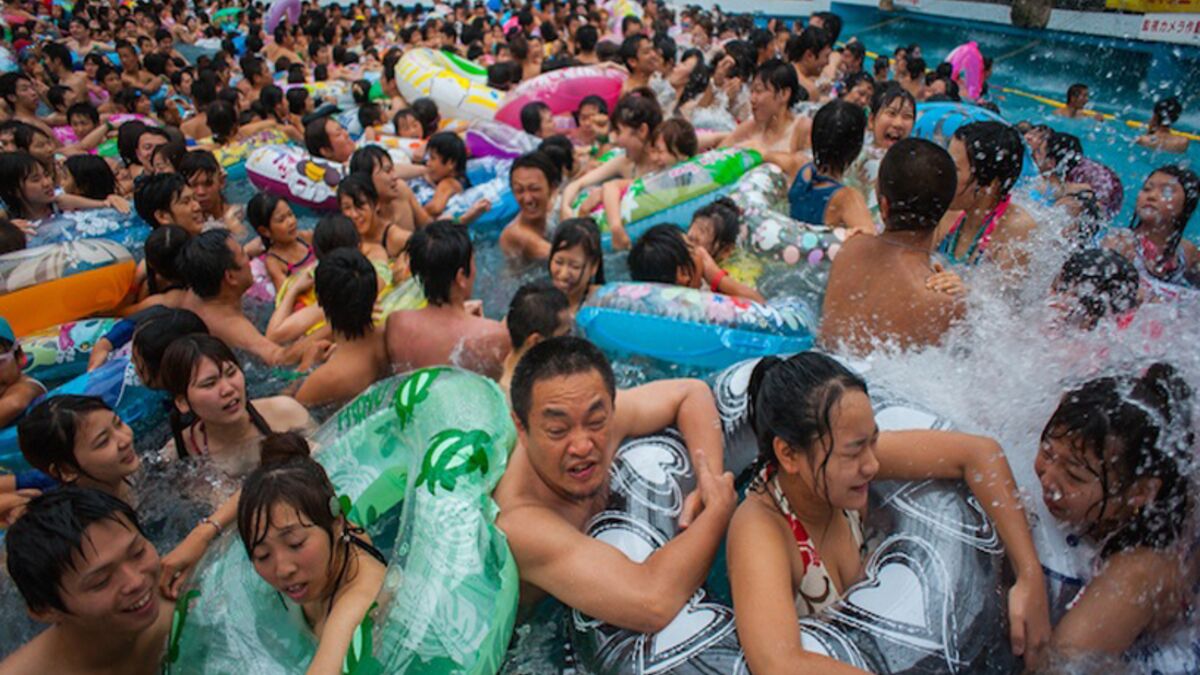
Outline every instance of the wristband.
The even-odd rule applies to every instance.
[[[719,285],[722,280],[729,275],[727,271],[722,269],[714,276],[711,282],[710,286],[711,292],[719,292]]]
[[[205,524],[211,525],[216,531],[216,535],[219,536],[222,534],[223,530],[222,526],[214,520],[208,517],[204,517],[198,522],[197,526]]]

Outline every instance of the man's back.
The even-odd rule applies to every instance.
[[[822,312],[820,339],[825,346],[843,346],[858,354],[870,351],[874,342],[889,341],[904,349],[935,344],[962,313],[962,307],[952,294],[927,289],[927,280],[934,272],[930,265],[928,252],[918,247],[910,247],[879,237],[857,236],[848,241],[832,265]]]
[[[420,310],[398,311],[389,316],[386,328],[386,343],[388,356],[392,364],[402,371],[436,365],[456,365],[496,379],[502,374],[503,360],[510,348],[507,332],[501,323],[447,307],[428,307]]]

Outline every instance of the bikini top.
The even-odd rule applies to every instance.
[[[815,615],[838,601],[840,597],[827,568],[802,522],[792,509],[779,484],[777,474],[766,468],[759,477],[788,523],[800,553],[804,568],[795,600],[796,611],[799,617]],[[857,511],[847,510],[843,511],[859,549],[860,558],[866,558],[866,549],[860,515]]]
[[[296,270],[301,268],[308,264],[314,257],[314,251],[312,246],[302,240],[297,239],[306,249],[306,253],[300,261],[293,263],[289,262],[281,256],[268,250],[267,255],[271,256],[285,265],[286,272],[287,276],[291,276]]]
[[[1173,255],[1170,260],[1163,261],[1163,256],[1157,245],[1141,234],[1136,235],[1137,244],[1134,265],[1144,279],[1152,286],[1157,287],[1157,282],[1190,288],[1191,286],[1186,277],[1187,264],[1185,254],[1182,247],[1177,245]],[[1153,272],[1146,260],[1161,261]]]
[[[989,244],[991,236],[1011,204],[1011,194],[1001,199],[985,219],[984,224],[969,247],[965,255],[960,258],[955,255],[961,236],[961,226],[966,216],[964,211],[939,244],[938,251],[951,265],[973,265]]]
[[[791,218],[807,223],[816,225],[825,224],[825,212],[829,202],[837,191],[843,187],[842,183],[819,173],[812,162],[802,167],[788,192],[788,198]]]

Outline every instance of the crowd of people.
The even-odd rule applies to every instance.
[[[0,664],[4,673],[151,672],[162,662],[174,604],[213,541],[235,528],[256,572],[300,613],[318,646],[307,672],[335,673],[384,582],[387,558],[337,504],[336,491],[308,443],[315,408],[340,406],[391,374],[449,363],[497,380],[508,396],[519,439],[493,498],[520,574],[523,611],[548,597],[620,628],[653,633],[669,624],[706,578],[724,541],[740,641],[754,673],[821,667],[830,672],[861,672],[803,648],[795,620],[826,609],[864,575],[868,488],[874,480],[962,479],[996,526],[1013,571],[1007,606],[1012,651],[1035,669],[1048,653],[1117,653],[1185,617],[1199,569],[1188,533],[1192,512],[1185,458],[1194,453],[1191,388],[1170,363],[1090,379],[1067,388],[1042,430],[1034,469],[1054,520],[1097,544],[1096,573],[1068,613],[1051,626],[1045,577],[1005,449],[989,437],[946,431],[879,432],[866,381],[824,352],[863,356],[884,348],[924,350],[970,317],[970,274],[983,267],[1016,281],[1029,274],[1031,241],[1049,229],[1068,254],[1049,291],[1061,308],[1062,331],[1124,325],[1146,304],[1180,302],[1200,281],[1200,253],[1183,234],[1200,200],[1200,177],[1169,163],[1144,178],[1129,227],[1108,228],[1125,194],[1113,170],[1084,156],[1079,138],[1042,124],[977,121],[956,128],[947,147],[910,136],[922,103],[968,99],[950,65],[928,63],[916,44],[873,59],[830,12],[758,26],[751,17],[645,0],[640,15],[616,17],[594,0],[405,8],[381,2],[302,7],[298,22],[263,28],[267,7],[253,2],[219,24],[213,15],[230,2],[50,3],[11,1],[4,6],[17,70],[1,75],[0,254],[21,250],[46,219],[65,211],[107,208],[135,214],[152,227],[116,327],[94,346],[89,369],[127,349],[143,383],[168,398],[170,437],[155,461],[207,463],[240,482],[173,550],[159,552],[140,526],[135,476],[145,470],[130,427],[99,397],[55,395],[24,373],[21,341],[0,317],[0,426],[17,425],[21,452],[34,470],[0,478],[8,572],[34,618],[51,626]],[[762,360],[750,380],[752,420],[759,451],[741,504],[724,459],[719,417],[708,384],[681,377],[619,390],[609,357],[573,332],[574,315],[623,260],[633,280],[685,286],[762,303],[766,291],[735,273],[745,216],[733,200],[717,199],[685,223],[658,225],[635,239],[626,231],[621,200],[636,180],[725,146],[754,150],[786,176],[788,217],[849,236],[829,269],[816,351]],[[524,107],[519,122],[539,147],[513,160],[508,182],[519,211],[497,243],[508,260],[546,270],[514,294],[502,321],[484,315],[475,290],[486,280],[468,224],[493,207],[485,199],[449,219],[446,204],[468,188],[468,147],[446,111],[427,98],[404,99],[395,68],[409,49],[447,49],[486,68],[488,85],[502,91],[558,69],[588,64],[628,73],[618,101],[584,97],[566,129],[541,102]],[[640,562],[584,531],[606,504],[613,456],[622,440],[676,427],[690,451],[698,486],[684,502],[680,534]],[[262,134],[343,168],[335,210],[307,231],[286,199],[259,191],[244,205],[227,200],[227,154]],[[304,377],[274,396],[250,399],[245,361],[295,368]],[[1158,103],[1142,144],[1173,153],[1187,148],[1171,130],[1182,109],[1173,97]],[[1015,191],[1029,152],[1059,220],[1048,223]],[[280,295],[265,326],[245,310],[255,257]],[[342,81],[355,92],[358,127],[348,130],[338,108],[301,85]],[[404,283],[419,284],[426,306],[383,314],[379,299]],[[420,142],[412,164],[401,163],[374,142],[389,135]],[[1075,85],[1060,116],[1089,115],[1087,86]],[[605,257],[598,210],[623,257]],[[985,86],[975,105],[995,109]],[[115,138],[114,157],[96,150]],[[383,95],[369,96],[375,72]]]

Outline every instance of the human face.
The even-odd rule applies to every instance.
[[[1143,226],[1171,226],[1182,216],[1185,199],[1185,190],[1177,178],[1164,173],[1152,173],[1146,180],[1138,194],[1136,202],[1136,215]]]
[[[269,525],[264,538],[251,552],[251,559],[255,570],[269,585],[295,602],[301,604],[321,599],[325,595],[330,576],[330,564],[333,559],[333,541],[330,535],[298,512],[297,508],[285,503],[277,503],[270,506]]]
[[[193,192],[195,198],[203,210],[214,211],[220,207],[222,199],[221,192],[224,186],[225,180],[224,174],[220,171],[217,175],[204,171],[194,173],[188,183]]]
[[[372,173],[373,184],[379,196],[381,201],[390,201],[398,199],[401,194],[399,184],[401,180],[395,171],[395,166],[390,158],[385,158],[376,163]]]
[[[697,65],[699,61],[699,57],[693,56],[689,58],[681,61],[673,66],[667,80],[673,87],[680,88],[686,85]]]
[[[339,163],[343,163],[349,160],[356,148],[355,144],[346,130],[335,120],[330,119],[326,121],[326,130],[330,143],[330,158]]]
[[[189,185],[184,187],[182,191],[175,196],[170,205],[170,216],[172,222],[186,230],[194,236],[202,231],[204,219],[202,206],[196,198],[194,189]]]
[[[510,181],[513,195],[519,206],[523,217],[529,221],[539,221],[546,218],[551,192],[551,187],[545,175],[539,169],[522,167],[512,171]]]
[[[452,176],[455,172],[456,168],[453,163],[444,158],[437,151],[428,150],[425,163],[428,170],[428,178],[429,182],[435,185],[442,180]]]
[[[612,455],[610,448],[610,425],[614,410],[614,403],[599,372],[589,371],[545,379],[535,383],[532,388],[528,427],[518,424],[518,432],[532,466],[545,485],[558,496],[572,502],[586,501],[601,493],[607,484]]]
[[[403,115],[396,119],[396,129],[397,135],[403,138],[414,138],[416,139],[423,138],[423,128],[419,121],[412,115]]]
[[[188,385],[186,397],[177,397],[176,406],[183,412],[189,411],[208,424],[231,424],[240,421],[247,413],[244,373],[234,362],[218,364],[212,359],[204,357],[200,359],[193,371],[191,380]]]
[[[47,622],[70,624],[82,633],[109,636],[141,633],[155,624],[161,608],[157,590],[160,562],[156,550],[138,531],[136,527],[121,515],[116,520],[106,519],[94,522],[83,533],[81,547],[72,557],[72,565],[66,567],[60,581],[61,596],[67,612],[52,610],[41,618]]]
[[[1090,101],[1090,94],[1089,90],[1085,89],[1073,97],[1070,102],[1071,107],[1078,109],[1081,109],[1086,107]]]
[[[1033,466],[1042,488],[1042,500],[1055,519],[1080,530],[1086,529],[1089,524],[1110,516],[1114,510],[1116,500],[1110,499],[1102,514],[1099,509],[1104,501],[1103,488],[1096,468],[1102,463],[1093,451],[1079,452],[1074,439],[1069,436],[1062,438],[1043,438]]]
[[[750,102],[755,121],[766,121],[773,117],[786,107],[787,99],[787,90],[776,90],[771,87],[760,78],[756,78],[751,82],[750,93]]]
[[[692,27],[691,33],[693,46],[703,49],[708,46],[710,39],[709,35],[702,25],[697,24]]]
[[[45,166],[49,166],[53,163],[56,147],[53,141],[46,136],[40,133],[34,133],[30,145],[29,151],[32,156]]]
[[[122,68],[128,71],[136,71],[139,65],[136,53],[132,48],[127,47],[123,47],[118,50],[118,57]]]
[[[157,147],[166,143],[167,139],[157,134],[143,133],[139,138],[135,152],[139,163],[144,167],[149,166],[153,152]]]
[[[7,387],[12,385],[21,379],[24,355],[20,348],[19,344],[9,347],[9,350],[0,354],[0,387]]]
[[[843,97],[844,100],[855,105],[865,108],[869,106],[874,89],[872,83],[863,81],[857,84]]]
[[[648,75],[658,70],[661,66],[661,58],[657,50],[655,49],[651,40],[647,39],[639,41],[639,45],[637,53],[635,69],[639,74]]]
[[[376,218],[375,205],[366,200],[361,205],[348,195],[343,195],[339,200],[339,205],[343,214],[353,222],[360,236],[365,238],[372,233],[375,226]]]
[[[659,169],[664,169],[670,167],[677,163],[677,158],[669,149],[664,138],[660,135],[650,147],[649,159],[652,164]]]
[[[583,297],[591,283],[598,265],[596,261],[590,260],[581,243],[572,247],[559,250],[552,255],[549,262],[549,268],[551,280],[554,286],[565,293],[574,302]]]
[[[82,476],[105,485],[116,485],[140,468],[140,459],[133,446],[133,432],[116,413],[108,410],[95,410],[84,414],[78,422],[74,446],[74,456],[80,470],[80,476],[65,475],[74,471],[61,468],[65,480],[77,480]]]
[[[686,235],[689,242],[692,246],[702,248],[708,251],[714,258],[718,253],[715,249],[716,238],[715,225],[713,219],[705,216],[695,216],[692,221]]]
[[[556,134],[556,129],[553,115],[551,111],[547,110],[542,110],[541,113],[540,126],[538,136],[541,138],[547,138]]]
[[[120,75],[113,71],[109,71],[105,76],[103,82],[101,83],[104,89],[107,90],[110,95],[116,95],[122,88],[122,83],[120,77]]]
[[[860,510],[867,506],[868,489],[879,468],[876,448],[879,434],[869,397],[859,390],[847,390],[832,409],[829,416],[830,436],[816,441],[813,451],[789,453],[780,458],[786,468],[799,474],[802,480],[810,485],[815,493],[822,494],[835,509]]]
[[[88,37],[89,32],[85,25],[73,20],[69,25],[69,31],[70,37],[78,43],[84,43]]]
[[[289,244],[295,241],[297,236],[297,220],[292,210],[286,201],[280,200],[271,215],[269,223],[269,238],[273,244]]]
[[[913,107],[906,99],[897,97],[871,117],[871,126],[876,146],[885,150],[890,149],[895,143],[909,137],[915,121],[915,111]]]
[[[614,140],[615,144],[625,150],[626,154],[632,157],[640,156],[643,151],[647,149],[647,143],[649,132],[647,125],[643,124],[636,127],[631,127],[618,123],[616,126],[616,135]]]
[[[22,190],[25,200],[34,207],[43,207],[53,202],[55,195],[55,183],[48,173],[39,162],[22,183]]]
[[[925,97],[930,97],[944,95],[947,93],[945,81],[942,79],[938,79],[926,86],[925,93]]]
[[[191,96],[192,85],[194,80],[193,76],[189,73],[184,73],[180,78],[179,93],[189,97]]]
[[[951,141],[949,148],[949,153],[955,165],[957,183],[955,195],[949,208],[962,210],[971,206],[974,190],[970,189],[975,183],[964,142],[956,138]]]
[[[15,99],[18,106],[31,112],[36,110],[39,102],[38,94],[33,84],[30,80],[23,77],[17,81],[15,93]]]

